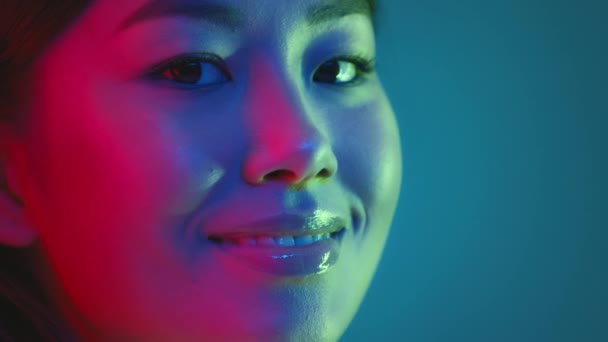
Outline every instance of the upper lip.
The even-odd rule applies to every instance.
[[[209,238],[232,239],[236,239],[244,237],[267,236],[275,237],[282,236],[294,236],[313,235],[337,232],[346,226],[345,219],[330,212],[320,210],[316,210],[313,214],[283,214],[265,217],[240,223],[226,227],[210,227],[205,233]]]

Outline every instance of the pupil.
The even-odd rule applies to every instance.
[[[180,82],[193,84],[197,83],[200,78],[202,73],[202,69],[200,63],[196,62],[189,62],[176,66],[172,67],[170,70],[172,76],[175,80]]]
[[[331,62],[326,62],[322,64],[321,68],[319,69],[319,73],[314,78],[315,81],[326,82],[334,82],[336,77],[340,72],[339,68],[339,63],[333,61],[329,61]]]

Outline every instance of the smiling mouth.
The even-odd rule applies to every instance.
[[[236,224],[227,224],[229,219],[215,223],[211,220],[207,222],[207,227],[212,227],[202,230],[212,248],[209,249],[213,256],[220,264],[231,265],[239,269],[237,265],[241,265],[258,272],[269,274],[275,277],[303,277],[327,272],[337,263],[342,246],[348,239],[350,229],[347,220],[340,216],[327,211],[317,210],[313,213],[301,214],[292,214],[286,213],[274,216],[269,216]]]
[[[216,244],[227,246],[252,247],[292,247],[313,245],[319,242],[331,239],[341,241],[347,228],[343,227],[340,229],[330,233],[326,232],[324,233],[300,235],[276,235],[270,234],[248,235],[237,235],[231,236],[209,235],[208,240]]]

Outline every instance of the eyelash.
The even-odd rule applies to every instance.
[[[186,65],[190,63],[209,63],[218,68],[228,82],[234,80],[229,71],[227,66],[223,60],[218,55],[207,53],[196,53],[192,54],[186,54],[169,59],[155,65],[146,74],[146,78],[156,81],[172,81],[164,76],[167,71],[172,68]],[[359,54],[353,54],[349,55],[342,55],[330,58],[319,65],[315,70],[315,74],[323,65],[327,63],[343,61],[351,63],[355,66],[357,75],[353,81],[338,83],[330,83],[331,85],[340,86],[352,86],[361,82],[363,76],[369,75],[375,71],[375,59]],[[215,84],[204,86],[190,86],[186,84],[175,81],[173,81],[179,88],[193,89],[204,88],[215,85]],[[318,82],[322,84],[327,82]]]
[[[360,54],[353,54],[351,55],[343,55],[331,58],[325,61],[315,69],[315,74],[319,69],[320,67],[326,63],[340,61],[345,61],[351,63],[355,66],[357,74],[356,78],[353,81],[335,84],[338,86],[351,86],[359,84],[363,79],[361,78],[374,72],[376,67],[374,58],[370,58]]]
[[[216,67],[231,81],[232,77],[226,65],[220,57],[216,55],[207,53],[197,53],[193,54],[189,54],[181,55],[159,63],[150,69],[146,76],[151,79],[156,80],[162,80],[164,72],[173,67],[187,65],[185,64],[196,62],[213,64]]]
[[[347,61],[352,63],[357,67],[359,72],[366,74],[372,73],[375,69],[375,63],[376,63],[374,58],[370,58],[360,54],[354,54],[350,55],[344,55],[332,58],[325,62],[340,60]]]

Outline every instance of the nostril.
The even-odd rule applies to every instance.
[[[323,170],[320,170],[317,176],[321,178],[329,178],[331,175],[330,171],[325,168],[321,169]]]
[[[294,178],[295,178],[295,174],[292,172],[288,170],[275,170],[265,175],[263,178],[264,181],[277,180],[290,180]]]
[[[288,170],[280,169],[268,173],[263,177],[263,181],[281,180],[288,181],[293,181],[298,177],[295,173]],[[321,178],[331,178],[331,173],[328,169],[324,168],[317,173],[316,177]]]

